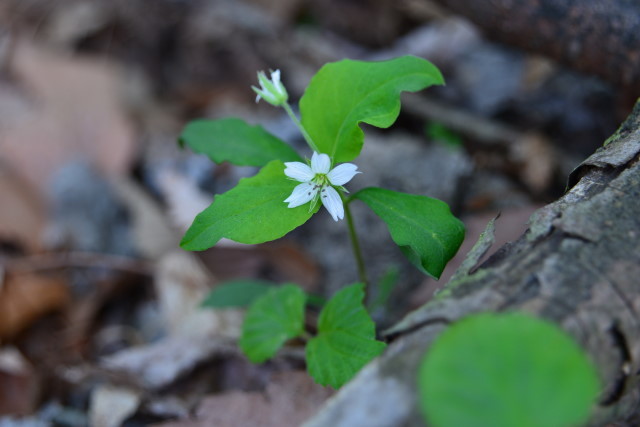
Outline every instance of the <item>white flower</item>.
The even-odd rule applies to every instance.
[[[257,73],[259,83],[261,87],[260,89],[254,86],[251,87],[257,93],[256,102],[263,98],[267,102],[275,106],[280,106],[286,103],[288,99],[288,94],[284,86],[280,80],[280,70],[271,71],[271,80],[268,79],[263,71]]]
[[[288,204],[288,208],[295,208],[313,200],[312,209],[319,198],[335,221],[344,217],[344,207],[339,194],[334,185],[345,191],[341,186],[350,181],[359,172],[356,165],[351,163],[341,164],[330,170],[331,162],[328,155],[314,152],[311,161],[311,166],[298,162],[285,162],[285,175],[302,183],[295,187],[292,193],[284,202]]]

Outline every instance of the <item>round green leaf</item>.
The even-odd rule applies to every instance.
[[[351,199],[358,199],[365,203],[387,224],[392,238],[409,260],[424,273],[439,279],[446,265],[458,250],[464,238],[465,230],[463,223],[452,214],[447,204],[439,200],[424,196],[408,194],[369,186],[353,195]]]
[[[278,159],[282,161],[301,161],[300,157],[293,148],[266,131],[260,126],[252,126],[240,119],[234,118],[214,120],[201,119],[192,121],[184,128],[179,140],[181,144],[189,146],[193,151],[207,155],[211,160],[217,163],[227,161],[237,165],[252,166],[263,166],[273,160]]]
[[[240,347],[250,360],[255,363],[260,363],[274,356],[280,347],[288,340],[301,335],[304,331],[304,311],[306,295],[300,288],[294,285],[284,285],[272,289],[262,296],[256,299],[249,309],[244,320],[240,343]]]
[[[468,317],[451,326],[438,337],[423,359],[419,374],[420,406],[430,425],[437,427],[483,426],[492,427],[565,427],[578,425],[586,420],[599,390],[599,382],[596,371],[585,353],[566,333],[553,323],[521,313],[504,314],[481,314]]]

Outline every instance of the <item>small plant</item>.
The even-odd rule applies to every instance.
[[[187,124],[179,141],[218,163],[223,161],[262,168],[255,176],[242,179],[236,187],[216,197],[213,203],[197,216],[182,240],[181,247],[187,250],[202,250],[213,247],[222,237],[248,244],[256,244],[278,239],[306,222],[323,206],[335,221],[345,219],[352,245],[360,282],[346,287],[335,294],[321,309],[315,337],[305,330],[304,313],[309,297],[295,284],[266,289],[262,286],[242,285],[253,295],[245,299],[225,289],[224,297],[250,303],[239,344],[251,361],[260,362],[270,359],[287,340],[300,337],[306,341],[306,357],[309,372],[318,383],[337,388],[344,384],[363,366],[383,350],[386,345],[375,339],[375,326],[363,304],[369,284],[350,205],[358,200],[369,206],[387,225],[393,240],[412,263],[425,274],[438,278],[449,260],[455,255],[464,237],[464,227],[444,202],[429,197],[372,187],[365,188],[350,196],[344,186],[361,173],[366,181],[366,171],[360,171],[353,161],[358,157],[364,142],[364,133],[358,124],[365,123],[382,128],[390,127],[399,115],[401,91],[418,91],[444,82],[437,68],[426,60],[409,56],[381,62],[367,62],[348,60],[327,64],[314,76],[300,101],[300,120],[288,103],[288,94],[278,70],[271,72],[270,78],[263,72],[258,73],[259,88],[253,87],[258,101],[263,100],[274,106],[283,108],[299,129],[310,149],[310,160],[305,161],[294,149],[259,126],[252,126],[239,119],[197,120]]]

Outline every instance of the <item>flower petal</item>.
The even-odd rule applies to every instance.
[[[330,171],[327,176],[332,185],[340,186],[345,184],[351,180],[355,175],[362,172],[357,171],[357,165],[350,163],[345,163],[337,166]]]
[[[279,83],[280,81],[280,71],[279,69],[275,69],[277,70],[271,72],[271,81],[275,84]]]
[[[331,161],[327,154],[321,154],[314,152],[312,156],[311,163],[311,167],[312,171],[316,174],[326,174],[330,171]]]
[[[286,162],[285,165],[286,167],[284,171],[285,175],[296,180],[300,182],[306,182],[310,181],[315,175],[311,168],[307,165],[303,163],[299,162]]]
[[[331,215],[335,221],[337,221],[344,218],[344,208],[343,203],[337,191],[333,187],[329,186],[325,186],[321,191],[321,199],[323,204],[327,210]]]
[[[288,208],[294,208],[302,205],[307,203],[313,199],[319,190],[319,188],[315,187],[314,184],[305,182],[296,186],[289,197],[283,201],[288,204]]]

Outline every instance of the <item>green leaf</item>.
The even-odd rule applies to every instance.
[[[248,279],[241,279],[224,282],[218,285],[208,294],[202,303],[202,307],[209,308],[220,308],[245,307],[251,304],[254,300],[267,292],[273,286],[270,282]]]
[[[370,187],[362,190],[353,195],[351,199],[358,199],[365,203],[387,224],[393,240],[412,263],[423,272],[435,278],[439,278],[447,263],[456,253],[464,239],[465,229],[463,223],[452,215],[447,204],[439,200],[428,197],[397,192],[379,188]]]
[[[429,424],[435,427],[480,426],[505,427],[564,427],[581,425],[586,420],[600,388],[597,373],[584,352],[566,333],[553,323],[521,313],[481,314],[468,317],[451,326],[438,337],[423,359],[419,374],[420,406]]]
[[[463,140],[461,136],[441,123],[432,121],[426,124],[425,129],[427,136],[431,139],[441,143],[447,146],[458,149],[463,146]]]
[[[393,60],[378,62],[369,62],[346,60],[327,64],[321,68],[311,81],[300,101],[302,123],[320,151],[329,155],[334,163],[349,162],[359,155],[363,144],[364,135],[359,126],[361,122],[382,128],[390,127],[398,116],[400,109],[400,92],[405,91],[416,92],[434,84],[438,85],[444,83],[441,73],[434,65],[423,59],[411,56],[404,56]]]
[[[368,314],[362,302],[364,295],[364,284],[354,284],[343,289],[333,296],[320,313],[318,327],[318,335],[309,341],[306,348],[306,356],[308,371],[317,383],[338,388],[347,382],[366,364],[381,353],[386,346],[385,343],[375,340],[375,325]]]
[[[290,209],[284,201],[298,183],[284,176],[284,164],[278,160],[274,160],[261,169],[255,177],[241,179],[236,187],[225,193],[217,196],[212,204],[197,216],[179,245],[186,250],[203,250],[212,247],[223,237],[245,244],[255,244],[278,239],[297,227],[305,223],[319,208],[319,203],[311,212],[308,204]]]
[[[186,144],[195,152],[207,155],[212,161],[219,163],[226,161],[237,165],[262,167],[273,160],[290,161],[301,161],[300,157],[293,148],[266,131],[260,126],[251,126],[242,120],[233,118],[218,120],[207,120],[203,119],[191,121],[184,129],[179,140],[182,145]]]
[[[298,287],[294,285],[283,285],[283,286],[271,289],[267,293],[255,300],[247,312],[243,325],[242,334],[240,340],[240,347],[250,360],[255,363],[260,363],[272,357],[287,340],[294,338],[303,334],[304,330],[304,310],[306,297],[304,292]]]

